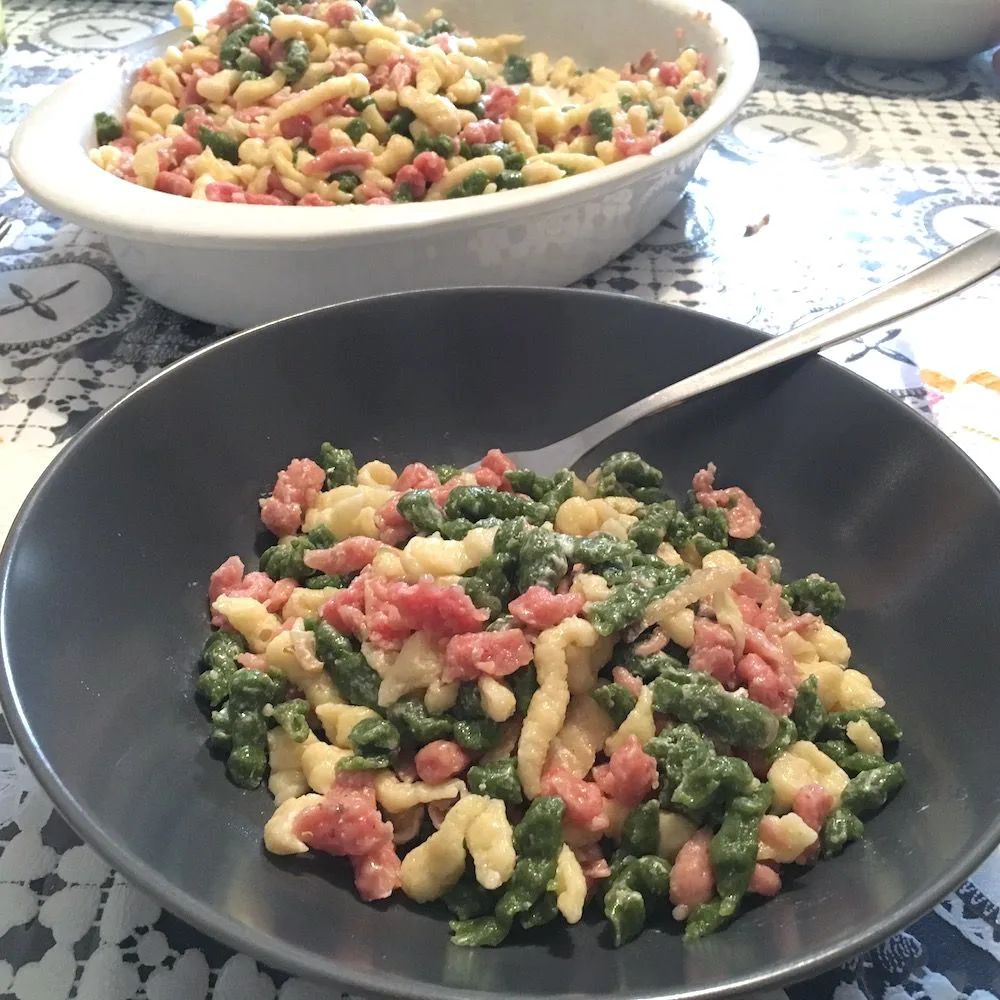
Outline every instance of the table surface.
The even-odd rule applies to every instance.
[[[773,333],[893,277],[989,225],[1000,227],[1000,100],[988,58],[934,66],[879,65],[804,52],[783,39],[763,36],[760,84],[733,127],[710,149],[683,202],[647,238],[579,284],[708,311]],[[121,278],[101,240],[42,211],[13,183],[5,155],[16,124],[43,95],[82,65],[168,25],[169,3],[102,0],[8,0],[9,51],[0,59],[0,214],[19,220],[16,239],[0,253],[0,539],[38,475],[62,445],[113,400],[172,361],[226,333],[183,318],[143,298]],[[338,994],[257,964],[196,932],[116,874],[68,829],[30,776],[0,719],[0,1000],[127,1000],[321,1000]],[[994,278],[912,320],[835,349],[830,356],[878,384],[943,429],[995,479],[1000,480],[1000,339],[993,336],[1000,279]],[[995,1000],[1000,993],[1000,859],[996,856],[917,925],[833,973],[786,990],[791,1000],[904,1000]]]

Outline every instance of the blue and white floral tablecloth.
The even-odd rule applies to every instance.
[[[779,38],[764,37],[761,83],[735,125],[711,150],[683,202],[647,239],[580,284],[701,309],[774,333],[916,265],[989,224],[1000,228],[1000,83],[985,54],[970,62],[928,66],[879,65],[806,53]],[[101,241],[34,206],[12,180],[5,154],[17,121],[57,83],[96,58],[167,26],[168,3],[99,0],[6,0],[10,48],[0,59],[0,214],[18,220],[15,237],[0,250],[0,539],[32,484],[55,452],[104,407],[163,366],[225,333],[179,316],[143,298],[122,280]],[[264,967],[189,928],[115,873],[72,833],[28,774],[0,718],[0,1000],[329,1000],[338,994]],[[834,350],[832,356],[879,384],[946,430],[992,476],[1000,482],[1000,279],[994,278],[913,320]],[[787,990],[789,1000],[997,1000],[1000,995],[1000,857],[996,856],[918,924],[838,971]]]

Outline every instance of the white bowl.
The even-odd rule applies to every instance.
[[[863,58],[932,62],[972,55],[1000,42],[1000,0],[809,0],[734,0],[734,4],[759,27],[786,35],[806,45],[834,53]]]
[[[121,272],[146,295],[173,309],[205,321],[236,327],[251,326],[321,305],[394,291],[481,284],[566,285],[597,269],[651,231],[676,204],[710,141],[734,116],[753,88],[760,60],[753,32],[742,16],[721,0],[616,0],[612,7],[603,0],[440,0],[436,5],[462,27],[480,35],[513,30],[527,35],[526,50],[573,56],[580,65],[620,66],[654,47],[662,58],[673,58],[680,51],[677,28],[684,28],[683,42],[706,53],[710,71],[725,70],[726,78],[710,108],[686,130],[648,155],[548,184],[490,195],[428,203],[328,208],[272,207],[194,201],[135,186],[101,170],[88,159],[94,111],[120,109],[126,102],[130,68],[154,53],[145,52],[123,69],[120,59],[79,75],[41,102],[15,132],[9,159],[17,179],[34,199],[59,216],[104,235]]]

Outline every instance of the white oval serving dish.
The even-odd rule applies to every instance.
[[[689,128],[651,153],[549,184],[472,198],[387,206],[273,207],[195,201],[146,189],[106,173],[89,160],[93,112],[124,107],[133,68],[155,53],[147,50],[125,65],[118,59],[77,76],[40,103],[16,131],[10,161],[18,181],[35,200],[61,217],[104,235],[121,272],[146,295],[171,308],[204,321],[232,327],[251,326],[314,307],[394,291],[478,284],[566,285],[595,270],[654,229],[679,200],[710,140],[731,121],[752,90],[760,65],[754,33],[741,15],[721,0],[618,0],[611,9],[605,0],[442,0],[437,5],[461,27],[479,35],[512,30],[526,34],[525,50],[573,56],[579,64],[621,66],[654,47],[662,58],[672,58],[690,44],[707,54],[709,70],[727,74],[712,105]]]
[[[758,27],[786,35],[801,43],[824,51],[861,58],[933,62],[971,55],[1000,43],[1000,0],[799,0],[734,0],[735,5]]]

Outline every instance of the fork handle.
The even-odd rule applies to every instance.
[[[786,361],[834,346],[913,313],[962,290],[1000,268],[1000,231],[987,230],[936,259],[893,281],[795,328],[789,332],[766,341],[644,398],[579,432],[579,453],[584,454],[608,438],[640,420],[663,411],[695,396]]]

